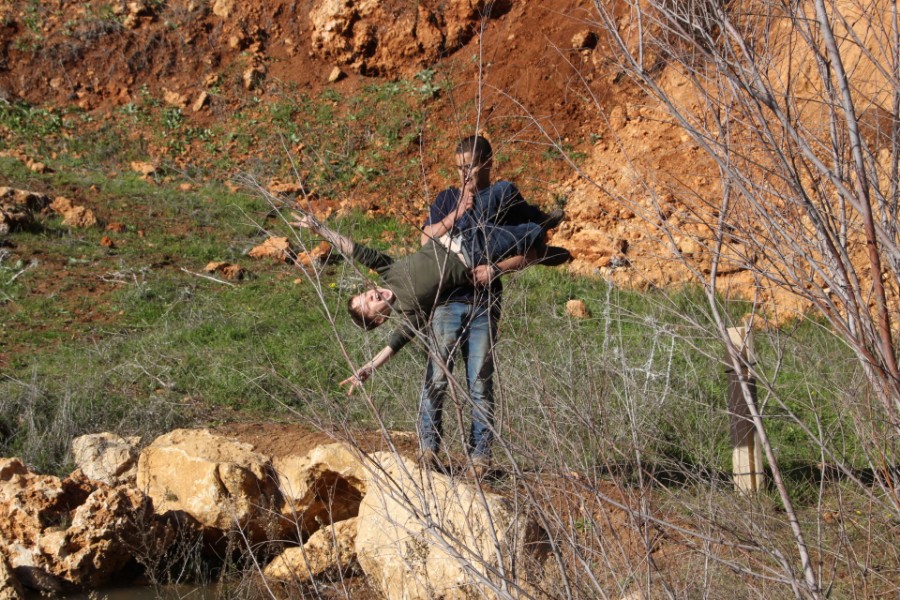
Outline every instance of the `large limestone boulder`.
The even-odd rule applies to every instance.
[[[134,489],[116,488],[94,481],[32,474],[18,459],[1,459],[0,464],[0,550],[7,558],[18,580],[28,587],[47,592],[59,592],[98,587],[108,582],[135,554],[156,530],[152,522],[152,509],[148,498]]]
[[[76,438],[72,442],[72,454],[75,465],[90,479],[103,482],[113,486],[125,483],[133,483],[136,477],[138,452],[137,447],[140,441],[139,437],[124,438],[112,433],[105,432],[86,435]]]
[[[280,516],[282,500],[273,468],[267,457],[253,451],[249,445],[206,430],[176,430],[158,438],[141,452],[138,463],[137,487],[151,497],[157,514],[188,515],[200,525],[208,542],[216,543],[228,532],[239,528],[253,543],[283,536],[287,525]]]
[[[19,582],[15,577],[4,555],[0,555],[0,600],[24,600],[25,597],[23,588]]]
[[[299,583],[303,583],[329,576],[338,576],[346,572],[356,561],[355,545],[357,529],[357,518],[351,518],[328,525],[319,530],[310,537],[304,545],[288,548],[268,565],[264,571],[265,578]]]
[[[549,550],[548,536],[533,520],[515,510],[507,500],[498,495],[420,468],[409,460],[387,453],[376,453],[371,457],[377,466],[371,477],[359,511],[356,547],[359,564],[372,584],[387,598],[408,600],[434,598],[446,600],[476,598],[499,598],[492,590],[501,589],[504,579],[514,586],[528,587],[527,577],[540,572]]]
[[[317,446],[305,454],[276,457],[273,462],[278,478],[280,490],[285,500],[283,511],[286,518],[297,525],[302,533],[309,534],[330,523],[344,520],[357,515],[360,503],[366,490],[367,473],[359,459],[359,455],[343,444],[333,443]]]

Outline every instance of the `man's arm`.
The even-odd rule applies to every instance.
[[[472,208],[474,202],[475,190],[471,185],[467,185],[463,190],[457,203],[455,208],[438,221],[433,223],[426,224],[423,228],[420,241],[423,246],[429,241],[433,239],[438,238],[451,230],[458,219],[467,211]]]
[[[358,369],[348,378],[340,382],[340,386],[348,385],[348,396],[353,394],[356,388],[361,387],[374,371],[387,362],[396,353],[390,346],[386,346],[372,359],[367,363]]]
[[[355,243],[350,239],[332,230],[318,221],[310,215],[301,215],[297,213],[292,213],[293,221],[288,224],[293,227],[308,229],[321,236],[333,246],[337,248],[342,255],[351,256],[355,247]]]
[[[529,251],[528,255],[520,255],[507,258],[493,265],[481,265],[477,266],[471,270],[472,281],[477,285],[487,286],[496,278],[506,273],[518,271],[523,269],[537,259],[537,254],[533,251]]]

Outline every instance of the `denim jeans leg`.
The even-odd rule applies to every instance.
[[[449,376],[453,369],[454,355],[460,342],[469,305],[463,303],[450,303],[436,308],[432,316],[430,344],[426,369],[425,383],[421,392],[417,427],[421,450],[439,451],[441,446],[443,404],[449,383]]]
[[[540,225],[533,223],[525,223],[511,226],[485,226],[467,231],[465,241],[467,255],[475,265],[495,263],[509,256],[524,255],[532,248],[539,248],[543,242],[544,232]]]
[[[496,337],[496,324],[488,308],[475,308],[468,325],[468,334],[463,349],[466,366],[467,383],[471,400],[471,427],[469,439],[469,452],[472,457],[490,458],[494,431],[493,372],[494,374],[493,347]]]

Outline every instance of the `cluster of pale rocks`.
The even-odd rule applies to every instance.
[[[172,546],[192,539],[202,553],[221,553],[229,538],[260,558],[260,575],[284,585],[304,585],[313,580],[359,571],[387,599],[496,597],[491,590],[532,589],[550,550],[545,531],[507,499],[471,483],[430,471],[393,452],[364,453],[339,441],[301,450],[294,455],[266,456],[234,437],[210,430],[176,430],[160,437],[139,451],[139,441],[105,433],[82,436],[71,443],[76,470],[66,478],[34,473],[17,458],[0,458],[0,600],[24,598],[23,587],[48,592],[94,589],[109,583],[128,565],[165,555]]]
[[[30,227],[34,225],[35,214],[49,211],[63,216],[63,225],[82,228],[91,227],[97,223],[97,219],[90,209],[75,204],[68,198],[61,196],[52,199],[47,195],[31,191],[5,187],[0,187],[0,235],[5,235],[12,230]]]

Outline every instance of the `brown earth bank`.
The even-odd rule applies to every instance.
[[[569,218],[552,240],[574,251],[576,273],[602,275],[622,284],[643,288],[676,285],[694,278],[676,259],[705,253],[689,241],[674,246],[655,233],[656,191],[638,186],[639,172],[677,172],[697,195],[716,193],[712,167],[699,158],[698,149],[618,72],[600,29],[593,2],[574,0],[525,3],[460,0],[421,2],[342,2],[338,1],[241,3],[228,0],[34,3],[16,0],[0,8],[0,98],[49,107],[78,106],[98,121],[115,117],[114,110],[150,96],[182,110],[187,123],[199,127],[223,121],[250,100],[272,104],[297,91],[314,95],[328,88],[348,95],[374,82],[413,77],[429,68],[453,87],[431,104],[429,137],[407,148],[407,157],[424,160],[425,189],[441,189],[448,179],[435,165],[446,165],[454,141],[476,130],[487,135],[507,161],[497,169],[497,177],[513,177],[531,200],[542,205],[569,200]],[[323,199],[319,206],[360,207],[396,215],[418,226],[427,198],[377,198],[361,193],[345,199]],[[661,211],[667,218],[682,219],[692,211],[677,194],[667,193]],[[583,176],[573,176],[572,164],[547,154],[555,147],[580,158]],[[151,145],[148,150],[156,162],[184,160]],[[189,154],[203,153],[196,145]]]

